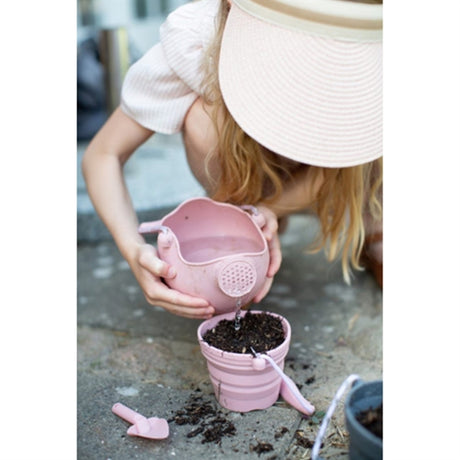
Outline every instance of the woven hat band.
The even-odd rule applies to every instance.
[[[242,10],[256,18],[278,26],[298,31],[302,31],[325,37],[362,42],[373,42],[382,40],[382,5],[339,0],[233,0],[234,4],[238,5]]]

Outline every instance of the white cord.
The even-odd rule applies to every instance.
[[[355,382],[361,378],[357,374],[352,374],[346,378],[339,388],[334,397],[323,420],[316,438],[312,451],[312,460],[317,460],[321,459],[318,456],[322,441],[326,433],[328,425],[338,403],[342,397],[345,391]]]
[[[264,359],[270,363],[274,369],[281,377],[283,381],[287,384],[290,389],[291,393],[297,400],[302,407],[306,410],[307,414],[311,414],[314,409],[314,407],[310,405],[306,405],[306,402],[297,395],[298,390],[290,379],[285,375],[283,371],[276,363],[273,358],[266,354],[256,353],[256,357]]]

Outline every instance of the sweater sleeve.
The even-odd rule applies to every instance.
[[[186,114],[193,103],[201,93],[202,74],[201,67],[203,52],[214,33],[214,21],[217,11],[219,0],[203,0],[196,2],[188,3],[171,13],[160,29],[160,42],[154,46],[140,59],[131,66],[124,80],[121,97],[121,108],[129,116],[148,129],[165,134],[171,134],[181,131]]]

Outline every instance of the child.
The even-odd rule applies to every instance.
[[[382,7],[369,0],[312,0],[308,2],[293,0],[268,1],[256,0],[201,0],[184,5],[171,14],[161,29],[161,41],[132,66],[125,79],[121,104],[89,145],[83,160],[83,171],[89,193],[96,209],[129,264],[149,303],[184,317],[205,319],[213,316],[214,308],[203,299],[192,297],[168,288],[161,279],[175,276],[174,268],[158,259],[156,250],[137,233],[138,222],[123,177],[123,165],[138,147],[157,131],[167,134],[182,131],[189,167],[211,198],[231,203],[256,205],[265,218],[264,234],[269,244],[271,256],[267,283],[253,301],[258,302],[265,296],[281,263],[278,224],[290,214],[302,211],[315,212],[322,227],[315,249],[324,249],[330,261],[341,256],[344,279],[349,282],[351,268],[360,269],[360,262],[373,269],[381,285],[382,172],[381,45]]]

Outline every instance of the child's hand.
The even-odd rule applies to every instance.
[[[274,275],[276,274],[280,267],[282,259],[281,247],[278,232],[278,219],[274,212],[264,206],[258,206],[257,208],[260,214],[258,217],[260,227],[267,241],[270,256],[267,274],[267,279],[259,293],[254,297],[253,302],[258,303],[264,298],[269,291],[272,284]]]
[[[142,289],[148,303],[155,306],[159,306],[176,315],[194,319],[208,319],[212,317],[215,311],[213,307],[204,299],[191,296],[170,288],[162,282],[161,278],[170,279],[175,277],[176,273],[174,268],[165,262],[159,259],[155,247],[149,244],[140,244],[134,258],[129,262],[132,270],[138,282]]]

